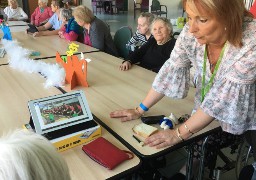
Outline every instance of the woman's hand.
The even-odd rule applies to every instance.
[[[38,37],[43,35],[43,32],[39,32],[41,31],[33,33],[33,37]]]
[[[63,31],[59,31],[58,34],[60,38],[65,38],[63,34],[65,33]]]
[[[145,139],[144,143],[150,146],[151,147],[156,147],[157,149],[162,148],[168,146],[174,145],[182,141],[177,137],[175,130],[172,130],[168,129],[166,130],[162,130],[156,133]]]
[[[119,68],[121,71],[126,71],[130,69],[132,65],[129,61],[126,61],[122,63]]]
[[[120,118],[122,122],[128,121],[131,120],[137,119],[141,117],[141,114],[137,111],[134,109],[128,109],[124,110],[118,110],[110,113],[110,117],[113,118]]]

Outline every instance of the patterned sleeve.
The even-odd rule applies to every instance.
[[[201,107],[204,112],[217,119],[221,122],[222,127],[224,131],[230,132],[234,134],[241,134],[247,130],[256,129],[256,115],[255,111],[256,97],[256,60],[256,45],[254,45],[250,48],[246,47],[241,49],[240,52],[246,52],[241,55],[237,61],[231,65],[225,64],[227,72],[217,72],[220,73],[225,73],[225,76],[219,80],[216,81],[210,90],[205,97],[204,101],[202,102]]]
[[[126,45],[129,50],[130,50],[134,49],[131,47],[134,46],[134,48],[137,41],[138,31],[136,31],[136,32],[128,42],[127,45]]]
[[[169,97],[174,98],[182,98],[186,97],[189,89],[190,69],[190,60],[188,54],[190,54],[188,50],[190,45],[192,45],[193,41],[191,39],[187,34],[188,34],[188,27],[184,27],[184,28],[177,40],[174,48],[169,59],[167,60],[160,70],[155,79],[152,86],[154,90]]]

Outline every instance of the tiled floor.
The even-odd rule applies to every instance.
[[[132,28],[133,32],[133,34],[136,30],[137,23],[137,19],[134,20],[133,13],[131,12],[123,12],[125,13],[120,12],[118,15],[114,15],[101,13],[102,14],[97,13],[96,16],[100,19],[104,20],[110,27],[111,32],[112,36],[114,35],[117,30],[123,26],[130,26]]]
[[[112,36],[114,36],[115,32],[120,28],[123,26],[130,26],[133,30],[134,33],[136,31],[137,21],[137,16],[135,20],[132,12],[127,13],[127,12],[122,13],[122,12],[117,15],[113,15],[101,13],[100,15],[99,12],[96,16],[104,21],[109,24]],[[167,166],[164,168],[159,169],[159,172],[165,177],[170,177],[174,174],[179,171],[179,169],[183,166],[186,161],[187,152],[183,149],[181,149],[167,155],[166,157],[167,161]],[[224,173],[220,173],[220,180],[236,180],[235,170],[233,169],[229,171]],[[230,158],[234,160],[236,160],[237,153],[230,155],[230,149],[228,148],[224,150],[224,154],[226,155]],[[224,163],[223,162],[223,161],[218,158],[217,163],[217,168],[218,166],[222,167]],[[207,169],[205,169],[204,178],[205,180],[209,179],[208,176],[209,173]]]

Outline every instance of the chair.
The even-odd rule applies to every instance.
[[[131,28],[127,26],[124,26],[122,27],[116,31],[115,35],[114,36],[114,43],[117,49],[119,56],[123,58],[124,59],[126,59],[128,57],[129,51],[126,46],[127,42],[131,39],[132,35],[132,30]]]
[[[103,1],[101,0],[93,0],[92,3],[92,4],[94,8],[93,9],[93,13],[94,11],[96,15],[98,11],[98,8],[101,15],[101,11],[104,7],[103,6]],[[94,10],[95,7],[95,12]]]
[[[151,13],[153,14],[157,14],[155,15],[160,16],[165,15],[167,19],[167,12],[168,14],[167,10],[167,6],[165,5],[161,5],[159,1],[157,0],[153,0],[152,2],[151,9]]]
[[[141,3],[136,3],[136,1],[134,0],[134,20],[136,16],[136,10],[140,10],[140,12],[148,12],[149,8],[149,0],[142,0]]]

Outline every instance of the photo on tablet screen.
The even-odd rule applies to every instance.
[[[43,98],[31,101],[29,101],[29,107],[35,128],[36,132],[41,134],[49,132],[77,124],[93,119],[92,115],[86,100],[84,93],[81,91],[74,91],[74,92]]]

